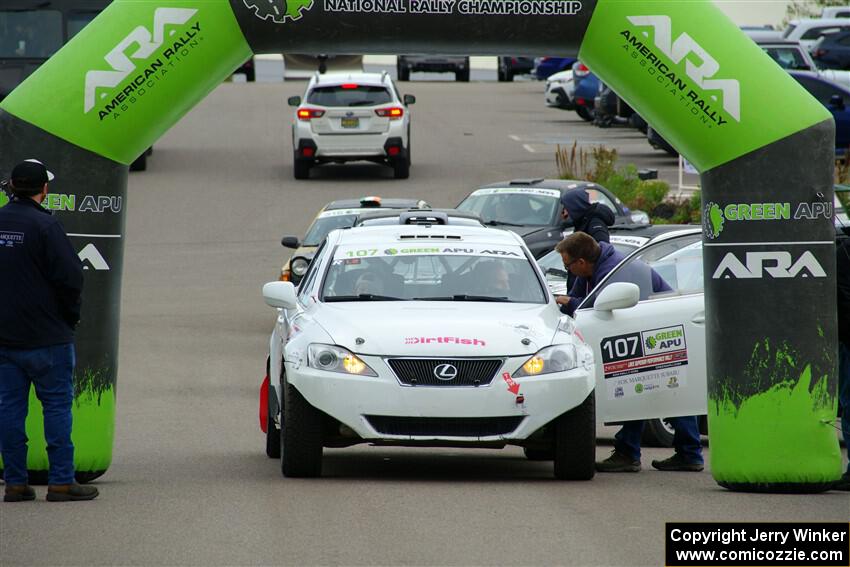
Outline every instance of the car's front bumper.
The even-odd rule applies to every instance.
[[[488,385],[476,387],[414,386],[402,385],[383,358],[375,356],[360,356],[364,361],[380,375],[375,378],[320,371],[303,365],[297,368],[290,362],[285,363],[288,382],[296,387],[308,402],[348,427],[364,440],[406,442],[413,444],[431,441],[440,441],[473,445],[518,442],[525,439],[554,419],[583,402],[594,387],[594,369],[592,365],[565,372],[512,379],[519,387],[519,396],[511,392],[503,376],[504,372],[513,373],[527,358],[509,358]],[[514,428],[495,434],[476,435],[468,433],[461,435],[434,434],[392,434],[376,429],[376,418],[421,418],[423,422],[467,418],[485,424],[489,418],[517,424]]]

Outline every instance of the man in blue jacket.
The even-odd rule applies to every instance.
[[[557,245],[556,250],[561,254],[564,267],[578,277],[567,296],[560,296],[555,299],[564,313],[572,315],[581,302],[625,257],[606,242],[597,242],[587,234],[578,232],[568,236]],[[674,429],[674,455],[668,459],[651,461],[654,468],[665,471],[702,471],[704,467],[697,416],[687,416],[667,419]],[[637,472],[641,470],[640,447],[645,420],[625,422],[615,436],[615,449],[607,459],[596,463],[596,470],[600,472]],[[618,281],[627,279],[641,288],[641,299],[646,299],[650,293],[659,293],[672,290],[660,275],[638,259],[625,267],[626,271]]]
[[[35,491],[28,485],[26,420],[31,384],[43,408],[45,437],[49,462],[47,501],[91,500],[97,496],[98,489],[74,483],[74,449],[71,439],[71,407],[74,393],[73,372],[75,363],[74,328],[79,320],[83,279],[82,265],[58,219],[40,205],[48,194],[48,184],[54,177],[38,160],[25,160],[14,167],[9,183],[13,199],[0,210],[0,352],[0,449],[3,458],[6,502],[35,500]]]

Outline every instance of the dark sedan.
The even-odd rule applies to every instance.
[[[628,210],[613,193],[600,185],[586,181],[547,179],[520,179],[486,185],[472,192],[457,205],[458,210],[474,213],[481,217],[485,224],[509,229],[520,235],[526,243],[535,258],[539,258],[551,250],[563,237],[563,233],[572,229],[572,221],[562,219],[560,197],[565,192],[578,189],[586,191],[592,203],[603,203],[615,213],[615,224],[634,224],[636,219],[646,224],[648,219],[644,213]]]
[[[353,227],[362,214],[389,209],[397,210],[420,209],[430,209],[430,205],[424,200],[405,198],[393,198],[383,199],[373,196],[357,199],[345,199],[330,202],[320,210],[308,229],[302,241],[296,236],[284,236],[281,241],[282,246],[295,250],[282,267],[279,279],[298,285],[314,256],[318,246],[332,230]]]

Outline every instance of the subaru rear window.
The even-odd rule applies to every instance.
[[[316,87],[308,94],[307,102],[315,105],[333,107],[349,107],[382,105],[391,102],[392,98],[387,88],[380,86],[362,86],[337,85],[333,86]]]

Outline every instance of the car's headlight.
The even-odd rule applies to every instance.
[[[639,210],[632,210],[630,213],[630,217],[633,223],[640,224],[650,224],[650,220],[649,216],[646,212]]]
[[[305,258],[299,257],[292,260],[291,265],[291,270],[294,275],[298,277],[303,276],[306,272],[309,266],[309,262]]]
[[[568,371],[576,368],[577,355],[575,346],[572,344],[561,344],[550,346],[540,350],[526,361],[518,370],[514,372],[513,377],[519,377],[534,376],[551,373]]]
[[[308,366],[317,369],[325,371],[364,376],[378,376],[377,373],[358,357],[346,349],[338,346],[321,344],[311,344],[308,348]]]

